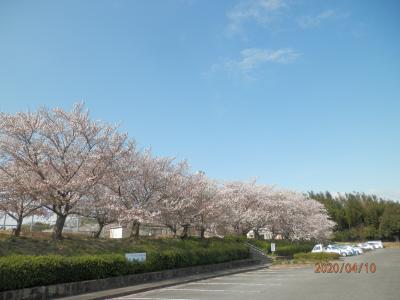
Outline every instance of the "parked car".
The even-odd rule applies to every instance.
[[[357,244],[357,246],[364,250],[372,250],[374,249],[373,245],[366,243],[361,243]]]
[[[363,252],[364,252],[362,248],[357,246],[358,245],[352,245],[351,247],[359,254],[357,255],[363,254]]]
[[[318,244],[314,246],[311,252],[314,253],[318,253],[325,252],[326,250],[323,246],[322,244]]]
[[[326,246],[328,247],[324,247],[323,244],[318,244],[316,245],[315,245],[311,252],[314,253],[319,253],[323,252],[330,253],[336,253],[340,255],[341,256],[349,256],[362,254],[363,252],[362,248],[355,246],[335,244],[330,244]]]
[[[369,241],[366,243],[370,244],[375,248],[384,248],[383,245],[382,241]]]
[[[349,252],[343,249],[342,249],[336,245],[328,245],[325,252],[330,253],[336,253],[342,256],[346,256],[351,255]]]
[[[349,245],[340,245],[340,248],[351,253],[350,255],[357,255],[359,254],[358,251],[351,246]]]

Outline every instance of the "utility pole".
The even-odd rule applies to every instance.
[[[6,230],[6,219],[7,215],[8,214],[4,213],[3,225],[3,229]]]
[[[35,215],[32,215],[30,228],[30,232],[34,231],[33,230],[34,216]]]

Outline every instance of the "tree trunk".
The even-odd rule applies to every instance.
[[[17,221],[17,225],[16,228],[14,232],[14,236],[19,237],[21,232],[23,219],[22,217],[19,218],[15,221]]]
[[[187,224],[184,224],[186,225],[182,225],[183,229],[181,236],[182,239],[184,239],[188,237],[188,233],[189,227],[191,225]]]
[[[99,228],[96,232],[94,236],[94,238],[99,238],[103,229],[105,225],[104,223],[100,222],[98,222]]]
[[[202,227],[200,229],[200,237],[202,240],[205,236],[205,229],[206,228]]]
[[[173,233],[173,237],[177,237],[176,236],[177,231],[176,226],[172,225],[166,225],[171,231]]]
[[[260,239],[259,229],[258,228],[254,228],[256,229],[253,229],[254,234],[254,238],[256,239]]]
[[[134,222],[133,220],[132,229],[130,235],[130,237],[133,237],[134,239],[138,239],[139,237],[140,222],[136,220]]]
[[[63,239],[62,233],[63,229],[67,216],[68,215],[57,215],[56,223],[55,224],[53,228],[52,239],[55,240],[59,240]]]
[[[240,235],[240,229],[239,224],[235,224],[234,227],[234,232],[238,235]]]
[[[245,228],[242,228],[241,231],[241,235],[245,237],[246,237],[248,232],[250,231]]]

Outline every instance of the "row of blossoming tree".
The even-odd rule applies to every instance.
[[[219,182],[209,179],[201,172],[193,173],[186,162],[177,162],[173,159],[156,157],[148,150],[140,151],[127,135],[119,133],[117,127],[101,122],[91,120],[83,105],[79,104],[70,112],[59,109],[42,108],[35,112],[0,113],[0,209],[18,222],[14,235],[19,235],[24,217],[32,215],[44,215],[55,214],[57,218],[53,231],[53,239],[61,239],[66,218],[73,213],[97,220],[99,227],[98,236],[105,225],[116,222],[130,224],[132,229],[131,236],[138,236],[141,223],[146,222],[166,225],[175,235],[179,232],[184,238],[192,226],[198,229],[202,237],[206,231],[222,234],[232,232],[244,234],[253,229],[257,236],[259,228],[267,228],[273,235],[278,234],[292,240],[326,238],[334,224],[328,217],[324,208],[321,204],[299,193],[258,184],[254,181],[244,182]]]

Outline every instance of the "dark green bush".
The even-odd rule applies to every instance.
[[[78,257],[65,257],[53,255],[47,256],[12,256],[0,258],[0,290],[15,289],[27,287],[85,280],[102,278],[127,274],[129,269],[127,264],[123,255],[82,256]]]
[[[276,248],[275,254],[278,256],[282,256],[293,257],[294,254],[304,252],[310,252],[313,248],[314,245],[312,244],[306,243],[305,244],[301,244],[281,245],[277,245]]]
[[[335,260],[339,258],[340,257],[339,254],[333,253],[327,253],[321,252],[323,253],[295,253],[294,255],[294,259],[300,261],[326,261]]]
[[[182,242],[188,249],[184,248],[160,251],[147,251],[147,261],[144,263],[130,263],[125,261],[124,255],[119,254],[76,256],[67,257],[58,255],[36,256],[17,255],[13,256],[0,257],[0,291],[29,287],[87,280],[162,270],[183,267],[223,262],[239,259],[247,258],[249,254],[247,247],[241,244],[226,242],[224,243],[211,240],[204,248],[193,248],[189,241]]]

